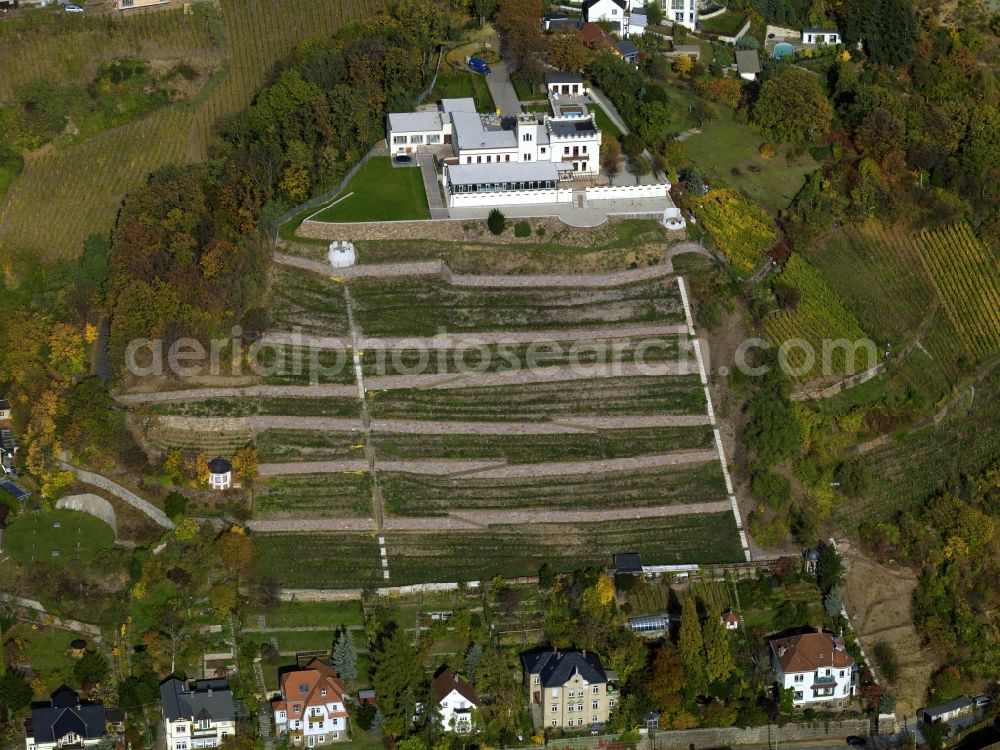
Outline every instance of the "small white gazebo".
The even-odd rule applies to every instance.
[[[224,490],[229,489],[232,485],[232,472],[233,468],[231,462],[221,457],[217,457],[208,462],[209,476],[209,486],[215,490]]]
[[[356,261],[355,249],[353,243],[348,241],[338,240],[330,243],[328,253],[328,259],[333,268],[344,268],[353,266]]]

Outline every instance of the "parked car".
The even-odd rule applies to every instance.
[[[490,75],[491,71],[490,67],[483,59],[476,57],[471,57],[468,62],[469,68],[473,71],[485,75]]]
[[[65,7],[65,12],[70,13],[83,13],[84,9],[78,5],[72,4],[67,4]]]
[[[866,737],[852,735],[846,738],[846,743],[854,747],[864,747],[867,743]]]
[[[972,699],[973,703],[976,708],[983,708],[991,705],[994,701],[993,697],[984,694],[976,696]]]

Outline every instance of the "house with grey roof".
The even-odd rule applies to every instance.
[[[587,726],[596,729],[605,724],[617,701],[618,693],[611,684],[599,656],[586,650],[562,652],[556,649],[522,654],[522,661],[527,698],[536,728],[580,728]]]
[[[761,68],[758,51],[753,49],[747,49],[745,50],[737,50],[735,54],[737,70],[740,78],[749,81],[754,81],[761,72]]]
[[[103,705],[96,703],[83,703],[78,694],[64,685],[51,695],[49,704],[32,708],[30,717],[24,721],[25,750],[53,750],[66,747],[83,748],[94,748],[106,734],[106,719]]]
[[[236,713],[232,692],[226,680],[222,679],[196,680],[193,685],[172,676],[161,684],[160,689],[166,750],[193,750],[201,748],[212,748],[220,746],[224,737],[234,735],[236,731]]]

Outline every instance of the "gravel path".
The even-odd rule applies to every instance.
[[[688,515],[722,513],[731,510],[729,501],[644,508],[596,510],[591,511],[543,510],[457,511],[446,516],[411,518],[387,518],[382,528],[388,532],[416,531],[421,532],[482,529],[497,524],[509,525],[546,524],[575,524],[617,521],[624,519],[658,518]],[[251,530],[261,533],[364,531],[374,530],[374,522],[366,519],[345,519],[317,518],[313,519],[281,519],[250,521],[248,526]]]
[[[626,285],[673,275],[672,265],[663,264],[604,274],[506,274],[490,275],[454,273],[445,262],[437,260],[376,264],[363,264],[345,268],[335,269],[326,262],[276,252],[273,257],[276,263],[291,266],[331,278],[349,279],[367,277],[391,277],[406,276],[439,275],[453,286],[483,288],[540,288],[557,287],[600,288]]]
[[[259,476],[264,477],[302,474],[325,473],[358,472],[368,472],[368,464],[367,460],[330,460],[326,461],[286,462],[282,463],[261,463],[258,470]]]
[[[265,397],[280,397],[284,396],[314,398],[331,397],[357,398],[357,387],[353,385],[255,385],[239,388],[200,388],[183,390],[125,394],[115,396],[115,400],[120,404],[130,406],[152,403],[165,403],[179,401],[197,401],[216,398]]]
[[[470,348],[483,345],[500,344],[522,344],[604,339],[619,339],[649,336],[673,336],[687,334],[686,324],[651,324],[600,328],[510,332],[512,331],[487,331],[447,334],[431,337],[360,337],[358,344],[364,350],[394,349],[445,348],[462,346]],[[317,336],[283,332],[268,332],[261,337],[265,343],[302,346],[323,349],[348,349],[352,346],[350,338]]]
[[[681,415],[659,414],[655,415],[620,417],[565,417],[551,422],[521,422],[431,421],[417,420],[371,419],[371,431],[378,433],[452,434],[561,434],[593,432],[597,430],[611,430],[710,425],[710,418],[706,415]],[[224,417],[191,417],[175,415],[158,416],[159,427],[169,429],[179,429],[205,433],[276,429],[297,429],[321,432],[357,432],[363,429],[362,420],[331,417],[284,416]]]

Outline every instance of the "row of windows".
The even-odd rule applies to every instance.
[[[541,181],[529,181],[494,183],[457,184],[451,186],[451,192],[456,194],[469,193],[486,193],[554,189],[556,188],[556,180],[543,180]]]
[[[414,144],[425,144],[424,134],[417,134],[415,135],[397,135],[393,136],[393,144],[397,145]],[[440,144],[442,141],[440,134],[432,133],[427,135],[426,140],[426,144]]]
[[[584,718],[580,718],[576,720],[576,726],[583,726],[584,722]],[[558,726],[558,720],[553,719],[551,722],[551,726],[555,727]],[[596,724],[598,721],[598,717],[594,716],[591,723]],[[567,720],[567,726],[572,726],[574,725],[572,720]]]
[[[592,687],[592,695],[599,695],[600,691],[600,687],[596,685]],[[570,688],[567,693],[568,697],[571,698],[575,697],[578,692]],[[581,688],[578,693],[580,697],[586,696],[586,690],[583,688]]]
[[[793,680],[795,683],[799,683],[804,682],[806,675],[799,673],[801,674],[795,674]],[[828,677],[832,676],[832,670],[828,668],[829,669],[825,669],[825,675],[820,675],[818,671],[816,677],[824,676]],[[845,670],[839,670],[839,677],[843,678],[847,675]]]

